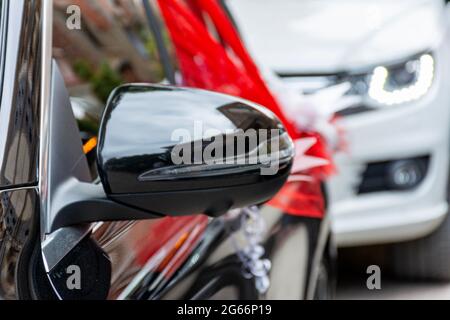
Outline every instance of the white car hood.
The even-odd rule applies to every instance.
[[[248,48],[257,62],[278,73],[332,73],[360,68],[404,58],[422,51],[434,48],[443,37],[446,26],[444,2],[439,0],[265,0],[227,0],[226,2]]]

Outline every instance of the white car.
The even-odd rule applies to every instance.
[[[270,69],[286,87],[304,97],[316,94],[325,88],[343,83],[349,84],[345,96],[354,98],[353,103],[339,111],[340,123],[345,130],[348,150],[336,156],[338,172],[329,184],[333,228],[339,247],[375,244],[396,243],[391,248],[394,254],[390,262],[397,273],[411,277],[450,279],[450,221],[447,217],[449,202],[450,100],[450,50],[447,32],[446,8],[444,1],[428,0],[226,0],[226,5],[250,52],[263,69]]]

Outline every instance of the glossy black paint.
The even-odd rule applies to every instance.
[[[70,252],[49,274],[52,284],[60,299],[65,300],[102,300],[107,298],[110,286],[111,276],[111,264],[109,258],[93,240],[88,237],[80,242],[75,249]],[[80,278],[79,289],[68,288],[67,283],[67,271],[72,266],[77,266],[82,273]]]
[[[1,70],[0,75],[2,86],[0,112],[0,167],[0,299],[33,299],[32,288],[38,281],[33,272],[32,253],[39,242],[39,194],[35,185],[37,181],[37,169],[39,146],[39,118],[40,80],[41,0],[19,1],[3,0],[1,6]]]
[[[130,246],[128,242],[139,234],[139,230],[146,228],[145,224],[152,223],[143,221],[132,223],[125,229],[116,222],[111,223],[106,229],[115,230],[106,237],[97,231],[91,236],[101,243],[103,248],[111,258],[114,265],[109,299],[155,300],[174,299],[194,300],[215,299],[251,300],[262,299],[312,299],[316,293],[314,289],[315,285],[313,270],[318,267],[313,261],[319,247],[325,251],[329,243],[324,243],[320,246],[309,242],[316,241],[318,236],[317,226],[322,220],[290,216],[276,210],[265,208],[261,214],[267,225],[261,243],[265,251],[264,257],[273,262],[269,275],[270,286],[268,291],[262,294],[255,288],[255,278],[242,275],[246,268],[234,246],[235,236],[241,232],[240,215],[234,216],[225,215],[211,221],[198,241],[191,244],[192,250],[179,267],[172,269],[178,258],[168,250],[163,259],[157,255],[151,256],[146,260],[140,261],[138,251],[143,248]],[[122,229],[121,238],[117,237],[119,227]],[[315,298],[325,298],[319,295]],[[121,270],[127,270],[126,274]]]
[[[12,191],[0,191],[0,271],[1,275],[0,288],[0,296],[4,299],[30,298],[29,289],[31,283],[28,276],[30,273],[30,257],[35,245],[39,243],[37,230],[39,226],[38,215],[38,198],[36,190],[32,188]]]
[[[38,143],[39,131],[40,68],[40,12],[41,2],[37,0],[29,1],[3,1],[2,7],[2,32],[1,41],[2,55],[0,59],[3,63],[2,74],[3,91],[1,96],[0,115],[0,149],[3,153],[0,157],[0,188],[28,185],[32,185],[37,182]],[[13,38],[12,34],[21,35]]]
[[[229,209],[267,201],[276,193],[286,180],[292,164],[294,150],[292,142],[279,121],[272,113],[249,102],[228,96],[196,89],[184,89],[164,86],[137,84],[121,86],[113,92],[105,110],[99,135],[98,158],[98,167],[104,188],[109,198],[142,209],[166,215],[183,215],[203,212],[213,216],[223,213]],[[267,166],[258,160],[251,162],[247,159],[251,153],[257,153],[260,147],[271,143],[275,136],[274,131],[279,135],[279,148],[282,155],[273,174],[264,174],[261,170]],[[222,154],[216,158],[224,163],[225,157],[230,157],[232,162],[224,164],[206,164],[206,152],[216,141]],[[234,146],[239,138],[245,139],[245,133],[252,129],[258,141],[253,145],[247,142],[242,149]],[[181,154],[188,161],[181,163],[174,163],[174,155]],[[266,137],[258,136],[259,130],[268,133]],[[247,161],[240,163],[236,160],[241,156]],[[182,144],[187,149],[181,150],[180,144],[183,137]],[[188,149],[189,154],[184,153]]]

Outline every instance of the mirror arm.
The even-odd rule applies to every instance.
[[[102,221],[138,220],[163,217],[160,215],[154,214],[131,207],[112,200],[108,199],[101,184],[81,182],[75,178],[71,178],[62,184],[52,201],[52,210],[55,214],[51,227],[52,232],[60,228],[69,226]]]

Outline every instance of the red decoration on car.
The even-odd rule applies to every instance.
[[[324,201],[321,189],[321,183],[334,169],[324,138],[319,133],[302,131],[286,116],[277,100],[268,88],[258,69],[242,43],[238,34],[222,8],[215,0],[157,0],[174,44],[183,80],[182,85],[206,89],[241,97],[265,106],[277,115],[294,141],[305,138],[315,138],[315,143],[302,154],[297,155],[296,161],[303,161],[305,156],[326,160],[310,168],[303,168],[301,172],[293,172],[292,178],[269,204],[275,206],[284,212],[291,214],[312,217],[321,217],[324,213]],[[299,174],[300,179],[295,177]],[[209,19],[207,24],[205,18]],[[306,175],[307,180],[303,179]]]

